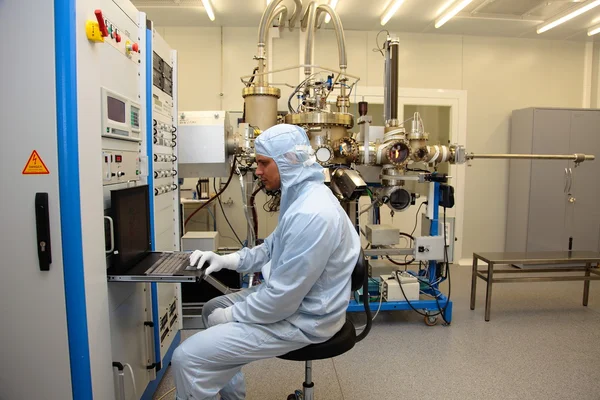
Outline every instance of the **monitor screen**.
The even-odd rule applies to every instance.
[[[122,101],[109,95],[108,94],[107,98],[107,115],[108,119],[117,122],[121,123],[125,123],[125,116],[126,112],[125,108],[125,103]]]
[[[150,249],[149,197],[147,184],[129,188],[111,191],[111,207],[115,233],[115,243],[114,266],[121,272],[123,272],[141,259]]]

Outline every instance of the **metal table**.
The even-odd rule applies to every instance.
[[[588,303],[590,280],[600,280],[600,270],[597,266],[600,262],[600,253],[596,252],[574,251],[563,251],[559,252],[552,252],[512,253],[508,252],[488,253],[473,253],[471,299],[470,306],[471,310],[475,309],[477,277],[487,282],[486,295],[485,320],[489,321],[490,317],[492,290],[493,283],[543,282],[558,281],[584,281],[583,298],[583,305],[587,307]],[[583,276],[568,275],[556,276],[533,276],[502,278],[495,278],[493,274],[524,274],[557,273],[562,272],[584,272]],[[529,269],[514,268],[510,269],[494,270],[494,266],[499,265],[536,265],[540,266],[553,265],[557,267]],[[487,270],[478,270],[478,259],[488,264]],[[568,263],[569,267],[561,266]],[[581,265],[576,268],[572,265]]]

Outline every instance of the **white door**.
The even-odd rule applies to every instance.
[[[3,143],[0,147],[1,188],[0,226],[3,232],[0,241],[0,355],[2,362],[0,369],[0,399],[71,399],[72,395],[66,317],[59,201],[55,94],[53,1],[20,0],[0,3],[0,33],[4,38],[13,37],[18,32],[19,40],[1,40],[0,54],[11,55],[3,61],[0,90],[4,97],[0,110]],[[52,261],[48,271],[40,270],[36,233],[35,202],[36,193],[46,193],[48,197],[49,232],[51,240],[44,250],[51,251]],[[40,155],[31,160],[30,172],[44,172],[43,162],[50,174],[22,174],[34,149]],[[22,43],[36,43],[35,51]],[[36,29],[22,29],[33,25]]]

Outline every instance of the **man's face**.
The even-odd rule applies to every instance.
[[[274,191],[280,189],[281,184],[280,180],[280,176],[277,165],[274,160],[268,157],[260,155],[256,155],[257,167],[256,174],[261,180],[261,181],[267,190]]]

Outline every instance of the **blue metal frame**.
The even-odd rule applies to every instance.
[[[54,0],[55,70],[58,155],[58,170],[63,267],[66,309],[72,391],[74,399],[92,399],[92,387],[86,304],[84,268],[82,242],[78,134],[77,81],[76,42],[75,34],[77,30],[75,24],[76,11],[75,0]]]
[[[140,400],[152,400],[155,393],[163,377],[167,370],[167,368],[162,368],[160,372],[157,373],[157,378],[149,383],[144,392]],[[168,365],[171,361],[174,352],[177,347],[181,341],[181,330],[176,335],[173,341],[164,358],[164,362]]]
[[[152,113],[153,107],[152,86],[153,68],[152,63],[153,59],[152,40],[152,29],[146,29],[146,52],[145,54],[146,62],[146,130],[147,134],[146,139],[146,148],[148,164],[148,172],[147,181],[149,193],[150,226],[151,244],[151,250],[155,252],[155,232],[154,209],[154,187],[153,164],[153,122]],[[156,283],[151,283],[152,315],[154,323],[154,339],[155,361],[157,366],[161,366],[160,327],[160,322],[158,308],[158,288]],[[157,372],[161,369],[157,367]]]
[[[416,309],[436,313],[444,309],[443,316],[446,321],[451,322],[452,316],[453,303],[443,294],[439,290],[439,284],[442,281],[436,283],[437,269],[437,261],[430,261],[428,265],[428,280],[431,287],[422,290],[423,292],[433,296],[437,296],[437,300],[417,300],[409,302],[405,301],[377,302],[370,303],[370,307],[372,311],[378,311],[409,310]],[[433,216],[430,227],[430,236],[439,236],[439,214],[440,184],[434,181],[433,186],[434,194],[433,205],[428,205],[433,207]],[[351,300],[347,310],[349,312],[360,312],[364,310],[364,305],[356,300]],[[419,272],[411,271],[407,271],[415,276],[419,276]],[[420,271],[421,275],[424,275],[424,271]],[[378,218],[378,214],[375,214],[375,218]]]

